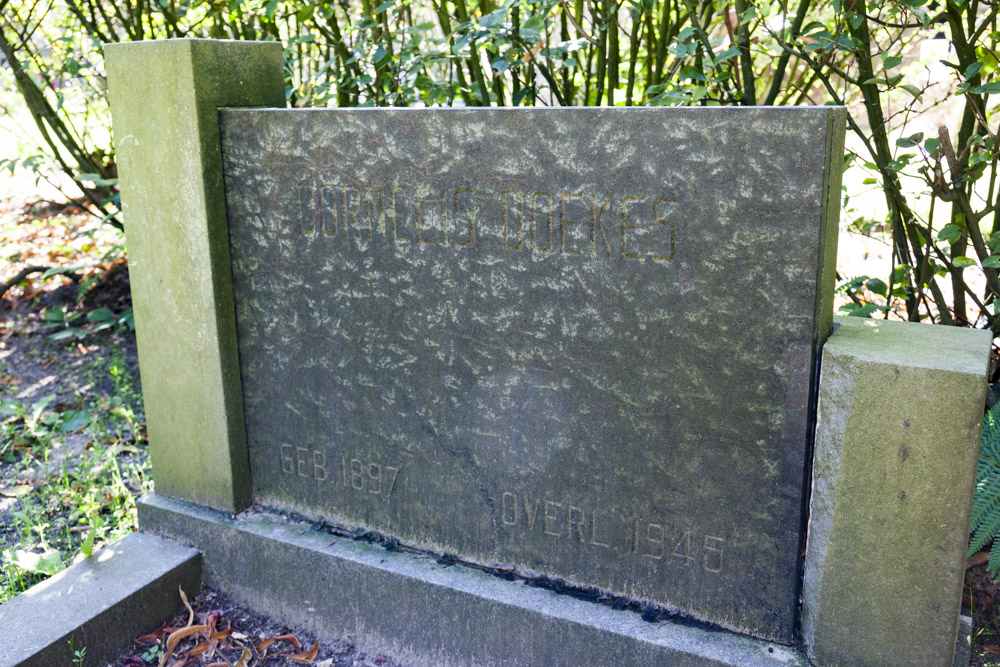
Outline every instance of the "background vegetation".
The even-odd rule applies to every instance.
[[[409,0],[380,2],[371,0],[0,0],[0,56],[6,60],[5,76],[18,90],[43,141],[37,154],[6,157],[0,165],[60,170],[78,182],[90,207],[110,224],[120,227],[101,49],[108,42],[176,37],[280,40],[285,45],[287,98],[293,106],[472,105],[764,105],[847,104],[851,111],[848,165],[851,169],[845,209],[859,232],[884,234],[893,259],[880,276],[844,276],[840,288],[851,299],[845,310],[864,316],[888,316],[1000,330],[995,301],[1000,289],[1000,210],[996,207],[997,151],[993,118],[1000,81],[997,69],[997,3],[981,1],[741,0]],[[883,203],[855,216],[851,200],[868,187],[879,190]]]

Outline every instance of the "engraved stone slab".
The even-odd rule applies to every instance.
[[[255,502],[394,536],[405,544],[674,608],[691,616],[760,637],[791,642],[796,611],[813,374],[818,345],[828,335],[845,115],[842,109],[642,109],[230,110],[220,111],[239,346]]]

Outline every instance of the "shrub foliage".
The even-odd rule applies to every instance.
[[[998,2],[911,0],[503,0],[37,0],[0,0],[0,52],[6,77],[24,99],[42,138],[41,153],[4,160],[6,166],[56,167],[73,177],[112,224],[118,224],[101,49],[108,42],[178,37],[281,40],[285,48],[287,96],[292,106],[523,105],[760,105],[847,104],[851,112],[848,164],[857,176],[847,181],[880,190],[886,213],[875,218],[844,206],[858,232],[881,234],[892,249],[892,263],[882,276],[845,276],[840,288],[852,299],[846,310],[864,316],[898,315],[906,319],[989,328],[1000,335],[1000,316],[993,307],[1000,290],[1000,209],[997,205],[996,95],[1000,92],[996,45]]]

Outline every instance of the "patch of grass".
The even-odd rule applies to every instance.
[[[90,356],[85,367],[78,370],[84,382],[72,402],[58,402],[54,393],[32,401],[0,398],[0,604],[91,552],[102,544],[110,543],[137,529],[135,497],[152,489],[145,444],[143,407],[137,379],[126,362],[120,347],[110,343],[110,353]]]

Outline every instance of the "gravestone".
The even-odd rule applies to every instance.
[[[845,116],[843,108],[419,109],[294,110],[233,108],[284,104],[280,45],[192,40],[110,45],[107,58],[155,492],[138,503],[141,529],[192,544],[204,554],[207,580],[239,599],[322,634],[344,633],[363,648],[421,664],[808,664],[932,664],[954,656],[963,558],[983,396],[988,333],[953,329],[916,333],[919,325],[833,327],[832,300]],[[941,417],[933,394],[910,389],[943,384],[961,401]],[[919,624],[892,605],[891,590],[908,590]],[[635,609],[674,613],[670,622],[645,623]],[[927,587],[907,575],[940,572],[941,585]],[[342,537],[354,533],[374,537],[390,551]],[[888,404],[908,413],[899,424],[884,419]],[[907,547],[908,567],[893,567],[900,545]],[[821,348],[828,337],[833,351],[820,372]],[[874,600],[854,584],[880,585]],[[815,467],[811,447],[820,420]]]
[[[347,526],[375,529],[417,548],[656,603],[748,634],[790,642],[795,618],[813,373],[818,347],[829,331],[844,120],[844,109],[657,109],[370,110],[226,110],[221,113],[222,147],[251,477],[255,502]]]

